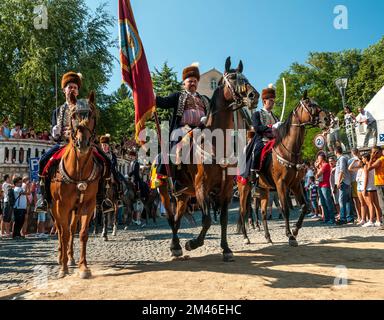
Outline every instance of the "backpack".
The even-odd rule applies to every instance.
[[[8,197],[8,202],[10,207],[13,208],[16,202],[15,194],[13,188],[9,188],[8,191],[7,195]]]

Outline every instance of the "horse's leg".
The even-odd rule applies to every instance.
[[[285,222],[286,234],[289,240],[289,245],[294,247],[298,246],[298,244],[295,237],[291,232],[289,222],[289,209],[287,195],[288,197],[287,189],[285,184],[283,180],[279,180],[276,184],[278,194],[279,198],[282,208],[282,210]]]
[[[171,206],[170,199],[167,186],[165,185],[164,185],[159,187],[160,197],[166,211],[166,215],[168,223],[172,231],[172,237],[170,249],[173,257],[177,257],[182,256],[183,252],[182,251],[182,247],[180,246],[180,242],[177,234],[180,224],[180,219],[179,219],[177,224],[176,222],[175,215],[174,214]]]
[[[252,202],[251,189],[250,190],[248,194],[247,201],[247,211],[248,223],[251,228],[252,226],[252,229],[255,229],[254,219],[252,207]]]
[[[114,206],[114,210],[113,212],[114,216],[113,223],[113,227],[112,236],[116,236],[117,234],[118,217],[118,207],[115,201]]]
[[[220,217],[221,231],[221,247],[223,250],[223,259],[225,262],[229,262],[234,261],[233,253],[232,252],[228,245],[227,238],[228,213],[228,205],[229,201],[226,199],[224,199],[221,205]],[[244,220],[243,223],[244,225]]]
[[[259,232],[261,231],[259,222],[259,218],[260,202],[260,198],[259,200],[256,196],[254,199],[255,216],[256,220],[256,226]]]
[[[244,240],[243,241],[244,244],[250,244],[250,241],[247,234],[246,227],[246,223],[245,223],[248,206],[248,195],[250,190],[249,185],[240,185],[242,186],[238,186],[239,193],[240,199],[239,198],[240,204],[240,211],[241,225],[241,229],[243,236]]]
[[[302,228],[303,222],[305,216],[309,211],[307,204],[305,200],[304,193],[301,183],[297,183],[296,185],[291,188],[291,189],[294,193],[298,202],[299,202],[301,209],[300,215],[295,227],[292,231],[292,232],[295,237],[298,235],[298,231]]]
[[[81,227],[79,235],[80,243],[80,258],[78,266],[79,266],[80,272],[80,278],[82,279],[86,279],[91,277],[91,272],[87,265],[86,256],[86,247],[88,239],[88,229],[91,216],[90,214],[85,213],[80,216],[81,222]]]
[[[75,235],[77,230],[78,220],[78,215],[77,213],[72,211],[71,213],[70,232],[69,240],[68,253],[67,252],[68,256],[69,266],[73,267],[74,266],[76,265],[75,262],[73,255],[73,244]]]
[[[65,275],[69,274],[68,269],[68,258],[67,253],[68,249],[69,233],[68,219],[64,218],[66,219],[61,219],[60,223],[58,223],[59,235],[59,240],[61,244],[60,247],[61,251],[60,256],[61,254],[61,267],[58,276],[59,278],[63,278]]]
[[[264,192],[263,192],[259,200],[261,209],[261,216],[264,229],[265,237],[268,243],[272,243],[271,237],[269,231],[267,219],[267,213],[268,205],[269,191],[267,190]]]
[[[197,249],[199,247],[203,246],[205,237],[207,232],[211,226],[212,220],[210,212],[210,202],[209,197],[208,199],[204,199],[204,203],[201,207],[202,211],[202,229],[200,232],[198,237],[190,240],[186,242],[185,248],[189,251]],[[185,211],[187,204],[187,200],[180,205],[180,209],[178,206],[178,211],[179,213],[179,209]],[[179,200],[178,203],[179,205]]]
[[[108,241],[108,235],[107,237],[108,229],[108,218],[109,212],[104,212],[103,207],[103,205],[101,205],[102,223],[103,224],[102,235],[104,241]]]

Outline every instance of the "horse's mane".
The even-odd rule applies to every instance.
[[[223,89],[223,85],[221,83],[215,90],[213,94],[211,99],[210,100],[210,113],[211,113],[216,111],[216,101],[218,97],[220,90]]]
[[[292,123],[293,111],[291,111],[284,123],[278,127],[277,132],[278,133],[276,139],[275,144],[277,145],[281,143],[283,139],[287,136],[290,130],[291,124]]]

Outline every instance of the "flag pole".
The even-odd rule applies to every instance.
[[[169,182],[171,186],[172,191],[173,189],[173,183],[172,181],[170,168],[168,163],[166,163],[166,157],[163,152],[162,148],[163,146],[161,132],[157,111],[154,111],[153,113],[155,120],[156,127],[159,139],[160,146],[160,150],[162,157],[162,161],[165,166]]]

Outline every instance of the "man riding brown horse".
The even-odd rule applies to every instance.
[[[61,86],[66,100],[64,104],[58,107],[53,111],[51,121],[52,135],[57,144],[42,155],[39,164],[39,169],[40,183],[42,194],[44,201],[41,202],[44,207],[51,202],[51,198],[49,190],[50,180],[49,171],[53,164],[57,164],[60,159],[53,159],[55,154],[57,154],[59,150],[63,149],[69,142],[71,132],[70,129],[70,118],[71,114],[70,110],[71,100],[71,96],[77,98],[79,94],[79,91],[82,85],[82,74],[71,71],[64,74],[61,81]],[[110,167],[111,163],[108,157],[103,152],[103,151],[95,145],[105,164]],[[78,101],[77,108],[82,108],[85,110],[78,110],[84,112],[88,112],[87,108],[88,108],[87,104]]]
[[[156,97],[156,104],[158,108],[167,109],[173,109],[173,114],[170,129],[171,134],[170,137],[171,142],[170,144],[171,150],[176,145],[187,132],[197,127],[201,126],[201,119],[207,114],[209,106],[209,101],[208,97],[200,95],[197,91],[200,78],[200,74],[198,66],[195,63],[183,69],[183,78],[184,90],[173,94],[167,97]],[[178,180],[178,172],[175,165],[172,165],[172,175],[175,180],[175,192],[179,193],[186,189],[181,186]],[[160,165],[157,172],[166,176],[165,165]],[[171,154],[171,158],[176,155]],[[175,158],[172,162],[175,164]],[[180,170],[180,166],[176,167]]]
[[[274,138],[274,129],[277,128],[280,123],[276,115],[272,111],[275,104],[276,92],[272,85],[267,88],[263,89],[262,94],[263,108],[252,115],[252,123],[255,133],[251,141],[247,147],[247,162],[246,171],[242,174],[243,178],[247,178],[250,172],[250,180],[253,181],[256,179],[256,172],[259,171],[260,163],[261,159],[260,159],[262,150],[267,142]]]

